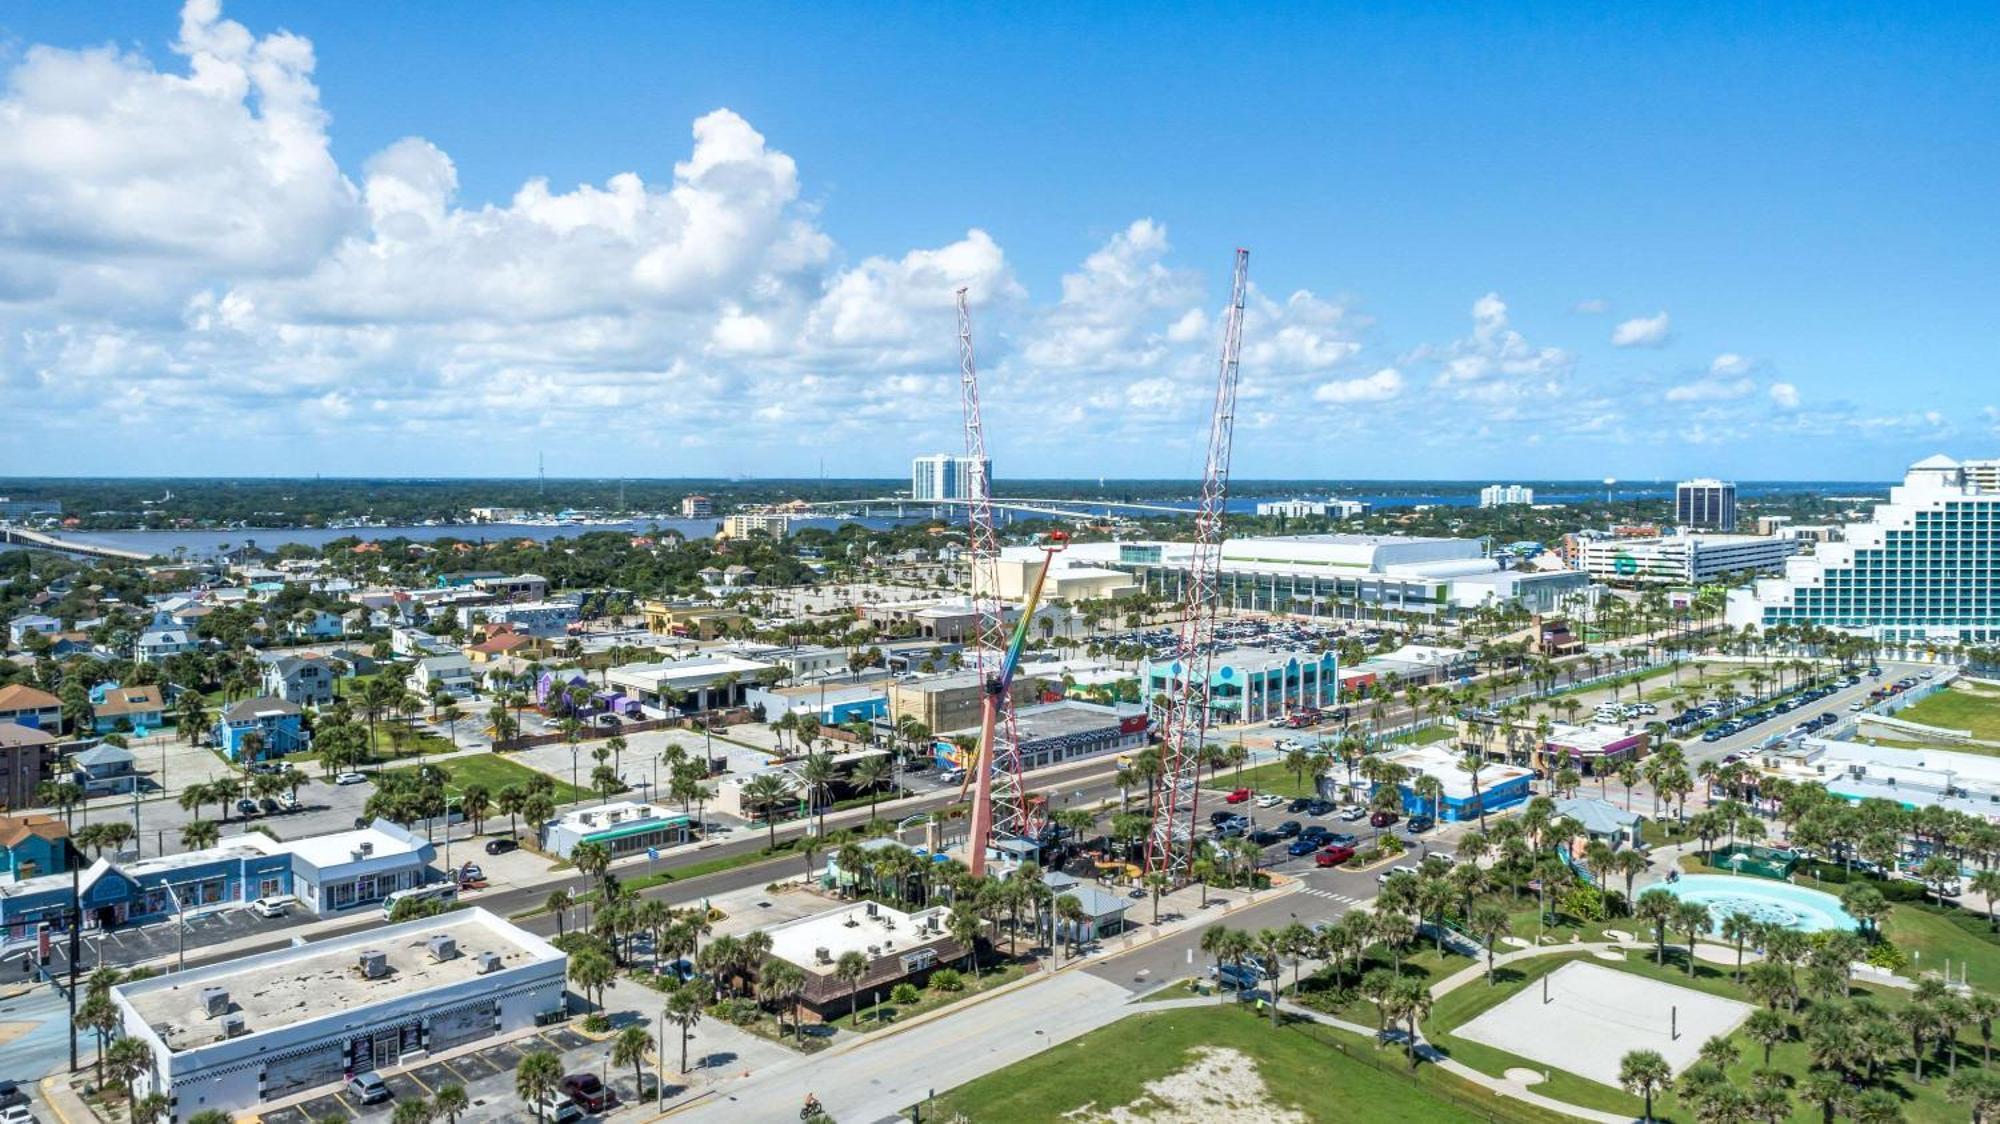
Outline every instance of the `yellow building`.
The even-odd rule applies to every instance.
[[[751,618],[743,612],[718,606],[700,606],[648,599],[639,605],[649,630],[659,634],[693,638],[706,641],[714,639],[726,629],[748,624]]]

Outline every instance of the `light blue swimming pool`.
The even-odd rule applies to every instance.
[[[1723,918],[1739,911],[1759,920],[1806,933],[1833,929],[1852,931],[1858,927],[1856,921],[1842,909],[1838,897],[1787,883],[1745,876],[1699,875],[1684,876],[1674,883],[1662,883],[1659,887],[1682,899],[1708,906],[1718,928]]]

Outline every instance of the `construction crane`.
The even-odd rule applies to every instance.
[[[1213,655],[1224,508],[1230,464],[1247,279],[1248,250],[1236,250],[1231,295],[1226,318],[1193,550],[1185,585],[1184,608],[1169,673],[1171,678],[1161,737],[1161,769],[1157,783],[1154,818],[1147,842],[1147,871],[1164,874],[1173,886],[1187,882],[1196,839],[1197,785],[1209,714],[1209,686]]]
[[[994,834],[1028,836],[1035,827],[1022,776],[1010,684],[1034,609],[1030,603],[1010,644],[1006,634],[1004,610],[998,595],[999,547],[986,471],[987,457],[966,288],[957,290],[958,329],[961,361],[961,393],[966,456],[971,477],[967,507],[971,605],[974,615],[974,667],[983,688],[980,742],[966,765],[966,781],[973,786],[971,833],[968,840],[968,867],[975,876],[984,875],[987,849]],[[1054,550],[1049,551],[1032,595],[1037,599]]]

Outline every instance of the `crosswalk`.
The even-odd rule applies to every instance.
[[[1345,905],[1352,906],[1361,904],[1363,900],[1358,898],[1311,886],[1301,887],[1301,892],[1313,896],[1341,903]]]

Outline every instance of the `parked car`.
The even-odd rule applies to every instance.
[[[1292,856],[1302,856],[1313,853],[1319,849],[1321,842],[1318,837],[1301,836],[1293,841],[1287,848],[1287,853]]]
[[[277,814],[284,810],[275,798],[265,797],[257,800],[257,805],[260,811],[265,814]]]
[[[1329,801],[1316,799],[1309,802],[1305,810],[1309,814],[1313,816],[1324,816],[1336,810],[1336,805]]]
[[[1283,836],[1274,830],[1261,829],[1250,833],[1249,837],[1252,842],[1259,846],[1269,846],[1282,841]]]
[[[235,809],[239,815],[247,817],[258,815],[260,809],[256,800],[247,797],[238,799],[235,804]]]
[[[1262,808],[1270,808],[1278,806],[1284,803],[1284,798],[1277,794],[1266,793],[1256,797],[1255,802],[1256,806]]]
[[[1299,838],[1306,840],[1322,840],[1330,837],[1333,833],[1322,825],[1307,825],[1300,833]]]
[[[575,1124],[584,1120],[586,1116],[584,1110],[559,1089],[548,1091],[535,1117],[546,1124]]]
[[[1340,821],[1352,823],[1359,821],[1368,816],[1367,808],[1357,805],[1342,810],[1338,817]]]
[[[281,895],[257,898],[250,903],[250,910],[258,916],[265,918],[277,918],[285,916],[294,899],[289,896]]]
[[[699,974],[691,960],[683,958],[663,964],[657,969],[658,974],[669,977],[684,983],[697,978]]]
[[[0,1107],[0,1124],[38,1124],[27,1103],[17,1103]]]
[[[1220,990],[1254,989],[1261,985],[1262,981],[1254,970],[1232,963],[1226,963],[1221,965],[1211,967],[1210,972],[1215,979]]]
[[[1293,838],[1299,836],[1303,830],[1301,824],[1295,820],[1288,820],[1280,823],[1276,829],[1277,833],[1286,838]]]
[[[1232,804],[1240,804],[1251,800],[1251,790],[1247,788],[1238,788],[1225,795],[1225,803]]]
[[[1315,856],[1315,866],[1323,868],[1336,867],[1352,859],[1355,853],[1354,848],[1343,845],[1332,845],[1318,851]]]
[[[371,1070],[356,1074],[349,1078],[346,1085],[347,1093],[364,1104],[373,1104],[391,1099],[391,1092],[378,1073]]]
[[[1287,812],[1294,815],[1308,812],[1309,808],[1314,802],[1308,798],[1300,797],[1293,800],[1287,805]]]
[[[277,799],[278,810],[287,813],[296,812],[302,809],[302,803],[293,795],[288,793],[280,795]]]
[[[1428,815],[1416,815],[1409,818],[1404,828],[1410,834],[1419,834],[1431,830],[1435,825],[1435,819]]]
[[[484,848],[486,854],[493,855],[498,855],[510,852],[518,848],[519,844],[516,840],[510,837],[489,839]]]
[[[472,883],[479,883],[485,880],[483,869],[474,863],[468,862],[461,867],[458,873],[458,879],[461,885]]]
[[[1395,811],[1384,809],[1375,812],[1369,816],[1369,822],[1372,827],[1381,828],[1391,826],[1400,819],[1400,815]]]
[[[369,779],[364,774],[350,770],[341,772],[335,776],[334,781],[335,785],[348,785],[364,783]]]
[[[603,1111],[612,1102],[612,1092],[596,1074],[586,1072],[567,1075],[563,1079],[559,1088],[579,1106],[592,1113]]]

